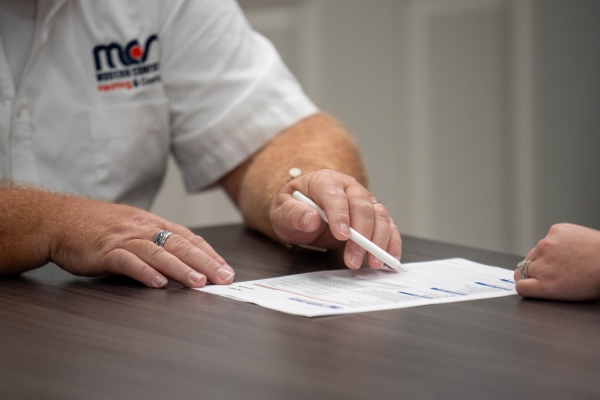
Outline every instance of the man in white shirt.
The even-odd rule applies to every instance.
[[[351,226],[399,259],[401,244],[398,230],[385,209],[364,187],[365,177],[359,155],[348,133],[336,121],[320,112],[305,95],[270,43],[250,28],[237,4],[231,0],[141,0],[124,2],[120,0],[3,0],[0,4],[0,179],[0,273],[16,273],[52,262],[79,275],[125,274],[151,287],[165,287],[168,277],[190,287],[201,287],[208,281],[219,284],[233,282],[234,270],[203,240],[184,228],[142,210],[149,207],[163,179],[168,153],[172,151],[181,169],[188,191],[193,192],[220,183],[239,207],[248,225],[281,242],[335,247],[347,242],[343,260],[351,269],[361,266],[365,251],[347,240]],[[322,222],[315,210],[290,196],[297,189],[315,200],[329,216],[330,226]],[[291,181],[287,172],[295,166],[304,173]],[[369,266],[380,269],[384,263],[369,254]],[[101,201],[70,195],[63,192],[105,200]],[[162,231],[172,232],[172,236],[161,236]]]

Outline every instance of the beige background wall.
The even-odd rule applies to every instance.
[[[597,177],[600,165],[600,9],[600,2],[589,0],[241,0],[252,26],[270,38],[319,107],[342,120],[358,141],[366,163],[373,193],[386,205],[404,233],[497,250],[524,254],[554,222],[570,221],[600,228],[600,185]],[[172,165],[153,211],[191,227],[242,221],[235,209],[219,190],[186,197],[176,168]]]

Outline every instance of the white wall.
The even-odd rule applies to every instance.
[[[561,0],[545,0],[538,3],[538,23],[536,27],[539,38],[536,49],[536,77],[538,89],[536,100],[538,107],[538,127],[536,134],[540,151],[538,169],[540,180],[540,198],[538,235],[543,235],[550,225],[557,222],[573,222],[600,229],[600,2],[596,0],[565,1]]]
[[[600,225],[597,203],[600,198],[600,190],[593,175],[597,166],[598,122],[598,75],[599,1],[589,0],[241,0],[251,23],[273,41],[308,93],[322,109],[339,118],[355,136],[361,148],[370,179],[370,190],[386,205],[404,233],[497,250],[526,253],[554,218],[562,215]],[[153,211],[191,227],[241,220],[238,214],[220,192],[184,198],[178,174],[171,170]],[[578,116],[573,143],[560,134],[574,115]],[[559,176],[566,192],[554,190],[554,171],[570,171]],[[563,76],[563,71],[577,81],[575,87]],[[576,159],[585,153],[584,162]]]

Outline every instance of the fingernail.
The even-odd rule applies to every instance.
[[[347,237],[351,236],[350,235],[350,227],[345,223],[340,223],[339,228],[341,234]]]
[[[195,283],[198,283],[204,276],[201,274],[197,272],[190,272],[189,277],[189,279]]]
[[[310,221],[315,213],[313,212],[306,212],[303,216],[301,222],[302,225],[308,228]]]
[[[153,282],[155,286],[155,287],[160,288],[166,286],[168,282],[167,279],[161,276],[156,276],[153,278]]]
[[[356,253],[352,256],[351,261],[351,262],[356,268],[360,268],[362,264],[363,258],[363,257],[360,253]]]
[[[232,268],[227,265],[224,265],[218,270],[217,275],[223,282],[227,281],[233,277],[234,276],[234,272]]]
[[[383,261],[377,258],[374,258],[374,263],[379,266],[382,267],[383,267],[384,263]]]

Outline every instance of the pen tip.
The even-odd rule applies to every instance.
[[[391,269],[396,271],[397,272],[401,271],[406,272],[407,272],[406,268],[402,266],[403,265],[399,262],[398,261],[397,265],[393,266],[388,265],[390,264],[384,264],[387,266]]]

